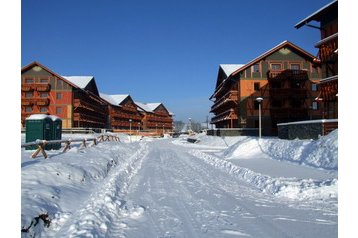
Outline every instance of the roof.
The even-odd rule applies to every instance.
[[[266,57],[270,55],[280,49],[284,47],[289,46],[294,49],[300,52],[313,60],[316,57],[301,48],[286,40],[276,46],[262,54],[256,58],[252,60],[243,66],[232,73],[231,76],[235,76],[236,75],[242,71],[248,68],[257,63]]]
[[[84,89],[94,77],[92,76],[61,76],[64,78],[74,84],[78,86],[79,88]]]
[[[323,15],[332,8],[334,7],[338,7],[338,0],[336,0],[326,5],[310,15],[296,24],[295,27],[296,28],[298,29],[299,28],[311,21],[313,20],[318,21],[319,21],[322,16]],[[337,4],[337,6],[334,5]]]
[[[49,72],[49,73],[54,75],[58,78],[59,78],[70,85],[75,88],[80,88],[77,85],[69,81],[62,76],[56,73],[43,65],[36,61],[35,61],[31,63],[23,67],[22,66],[21,72],[23,72],[35,66],[38,66]]]
[[[243,64],[220,64],[220,66],[226,75],[227,78],[232,73],[243,66],[245,65]]]
[[[153,111],[163,103],[147,103],[135,102],[135,103],[138,107],[144,111],[149,112],[155,112]]]
[[[129,98],[129,94],[121,94],[113,95],[109,95],[102,93],[100,93],[100,97],[107,101],[108,102],[113,105],[117,105],[117,106],[121,104],[128,96]]]

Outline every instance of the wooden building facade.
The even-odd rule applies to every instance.
[[[100,128],[105,126],[106,118],[106,110],[102,101],[98,96],[98,91],[93,77],[87,77],[87,84],[81,87],[62,76],[59,75],[37,62],[34,62],[22,68],[21,77],[21,121],[22,127],[24,127],[25,119],[32,114],[44,114],[55,115],[62,118],[63,128],[84,127]]]
[[[318,96],[317,85],[321,77],[321,71],[314,61],[315,57],[288,41],[285,41],[244,65],[231,65],[232,68],[238,67],[232,72],[229,70],[225,69],[225,65],[220,65],[215,91],[210,98],[214,103],[210,110],[215,115],[210,122],[218,128],[258,128],[259,120],[259,105],[255,98],[261,97],[263,98],[261,110],[262,114],[262,130],[263,135],[277,135],[277,123],[290,122],[299,120],[316,119],[321,116],[317,103],[314,99]]]
[[[142,121],[143,129],[146,130],[150,131],[154,131],[158,133],[162,132],[162,134],[170,132],[174,131],[173,130],[173,117],[172,119],[173,114],[167,110],[165,106],[161,103],[147,103],[135,102],[138,108],[138,111],[141,113],[142,117]]]
[[[141,130],[142,126],[142,118],[138,110],[137,111],[137,106],[134,102],[130,95],[126,94],[127,95],[108,95],[100,93],[101,98],[108,102],[108,122],[107,127],[116,130],[122,130],[126,131],[131,130]]]
[[[315,28],[319,30],[321,35],[321,39],[314,46],[319,49],[317,62],[320,63],[322,70],[322,79],[319,84],[319,88],[320,94],[318,99],[322,105],[323,113],[323,118],[328,119],[333,119],[338,118],[338,0],[335,0],[318,10],[295,25],[296,29],[306,26]],[[316,26],[308,24],[313,21],[320,22],[320,26]]]
[[[141,104],[143,108],[138,106],[128,94],[124,95],[112,95],[100,94],[93,76],[61,76],[37,62],[34,62],[22,68],[21,75],[21,126],[24,127],[26,118],[33,114],[41,114],[56,115],[62,119],[62,128],[66,129],[71,128],[96,128],[111,129],[127,131],[131,129],[136,130],[156,130],[161,128],[166,132],[171,132],[173,128],[173,123],[172,114],[165,107],[162,103],[153,104]]]

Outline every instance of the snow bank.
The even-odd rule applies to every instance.
[[[261,190],[262,192],[266,192],[280,197],[299,200],[328,199],[338,199],[338,179],[329,179],[322,181],[310,179],[282,178],[275,178],[255,172],[251,170],[236,165],[227,160],[196,150],[191,150],[190,153],[195,156],[203,160],[207,163],[227,173],[251,184]]]
[[[325,136],[321,137],[317,140],[286,140],[275,138],[262,138],[242,136],[240,137],[225,138],[225,141],[229,141],[230,146],[219,155],[223,156],[226,159],[249,159],[258,156],[264,158],[269,158],[279,160],[283,160],[328,170],[338,170],[338,129]],[[203,145],[223,145],[222,138],[202,135],[198,137],[200,141],[198,144]]]
[[[148,150],[137,143],[106,142],[81,150],[77,147],[72,147],[68,152],[63,154],[58,151],[49,151],[50,158],[46,160],[39,158],[35,160],[30,158],[32,151],[26,151],[22,148],[22,169],[21,178],[22,182],[21,217],[21,224],[23,228],[29,227],[33,219],[41,214],[48,213],[51,218],[51,231],[56,232],[68,221],[74,217],[73,211],[78,210],[78,206],[88,199],[91,199],[91,191],[98,190],[97,186],[101,184],[111,176],[113,168],[116,167],[116,176],[120,181],[116,180],[114,185],[109,179],[107,190],[103,190],[103,194],[110,196],[114,196],[113,191],[114,186],[121,186],[121,190],[125,189],[129,179],[136,173],[138,165],[135,165],[141,156],[136,156]],[[35,229],[31,229],[32,234],[26,233],[25,234],[37,236],[47,231],[39,226]],[[89,203],[95,207],[105,205],[116,207],[116,213],[118,205],[110,203],[106,200],[98,199],[106,204]],[[106,224],[106,222],[101,221],[97,224]],[[79,210],[85,212],[87,208],[83,208]],[[51,237],[51,234],[47,234],[46,237]],[[96,212],[99,211],[95,209],[92,211]]]

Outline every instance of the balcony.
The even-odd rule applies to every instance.
[[[74,99],[74,105],[75,109],[78,108],[83,108],[96,113],[104,114],[106,113],[104,108],[101,107],[101,105],[92,104],[84,100],[78,99]]]
[[[283,70],[268,70],[267,75],[267,77],[269,81],[282,80],[290,80],[301,81],[308,80],[308,75],[306,70],[300,70],[287,69]]]
[[[22,84],[21,86],[21,90],[25,92],[30,92],[34,90],[34,88],[32,84]]]
[[[293,97],[297,98],[297,97],[301,98],[301,97],[305,98],[307,93],[307,90],[304,88],[271,88],[270,90],[269,88],[270,97],[271,97],[275,99],[287,99],[291,97]]]
[[[315,46],[317,48],[319,48],[319,55],[322,63],[323,62],[335,62],[339,59],[338,58],[336,51],[338,48],[338,33],[336,33],[334,34],[329,36],[319,41]]]
[[[50,91],[50,84],[48,83],[36,83],[35,86],[37,91],[42,92],[46,92]]]
[[[211,108],[211,112],[215,111],[219,108],[230,102],[234,102],[236,105],[238,101],[238,91],[230,91],[227,93],[222,97],[218,100],[216,100],[214,104]]]
[[[36,101],[36,105],[41,106],[45,106],[49,105],[50,101],[48,98],[37,98]]]
[[[24,106],[32,106],[35,102],[35,100],[31,98],[23,98],[25,99],[21,99],[21,105]]]
[[[238,119],[238,117],[235,112],[234,109],[230,109],[228,110],[223,112],[219,114],[212,118],[211,123],[216,123],[222,121],[229,120]]]

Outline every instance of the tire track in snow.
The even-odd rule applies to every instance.
[[[102,234],[104,235],[99,237],[106,237],[106,233],[111,234],[107,237],[121,237],[122,224],[117,222],[123,216],[134,214],[142,212],[142,207],[133,205],[124,200],[123,199],[128,190],[128,187],[131,181],[141,167],[145,155],[148,151],[146,144],[140,144],[140,149],[124,163],[118,166],[110,172],[109,176],[102,182],[100,187],[94,191],[84,205],[71,216],[67,218],[67,221],[56,234],[53,234],[54,237],[80,237],[82,236],[91,237],[95,234]]]

